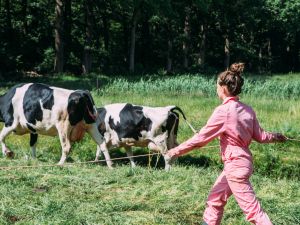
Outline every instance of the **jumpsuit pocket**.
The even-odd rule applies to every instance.
[[[239,182],[243,181],[247,181],[249,179],[253,172],[253,166],[251,152],[250,154],[243,149],[239,148],[235,148],[231,149],[226,149],[230,151],[224,153],[225,158],[224,167],[224,169],[227,179],[231,180],[235,180]]]
[[[230,161],[238,159],[247,159],[252,162],[252,155],[249,149],[245,149],[240,147],[234,146],[228,146],[225,151],[223,155],[225,160],[223,161]]]

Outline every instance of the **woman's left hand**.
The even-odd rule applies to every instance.
[[[275,133],[274,136],[274,140],[278,142],[284,142],[288,140],[288,138],[282,134],[280,133]]]

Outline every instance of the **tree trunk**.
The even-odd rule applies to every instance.
[[[296,42],[295,47],[295,52],[294,56],[295,62],[295,70],[298,70],[299,72],[300,68],[300,34],[299,30],[296,34],[296,39],[295,37]]]
[[[28,4],[27,0],[22,0],[22,10],[23,26],[23,31],[24,35],[27,35],[28,33],[27,16],[27,8]]]
[[[72,17],[71,0],[65,0],[64,20],[64,61],[67,66],[69,60],[70,54],[72,47],[71,29],[72,23]]]
[[[139,6],[135,8],[133,13],[131,25],[130,43],[129,62],[129,69],[130,73],[132,73],[134,72],[135,60],[135,48],[136,34],[136,30],[138,18],[141,10]]]
[[[55,15],[56,16],[55,21],[55,50],[56,50],[54,66],[54,70],[56,73],[60,73],[63,72],[64,64],[64,52],[63,33],[63,9],[64,4],[63,0],[56,0]]]
[[[6,25],[7,31],[11,32],[12,30],[11,14],[11,9],[10,0],[5,0],[5,6],[4,6],[6,13]]]
[[[272,66],[272,53],[271,44],[271,40],[269,37],[267,40],[267,49],[268,57],[267,68],[268,72],[271,72]]]
[[[142,26],[141,35],[141,44],[143,51],[142,50],[139,56],[141,62],[146,69],[152,66],[151,61],[150,54],[152,49],[151,48],[150,27],[149,29],[149,17],[145,16],[147,17],[144,17]]]
[[[224,52],[225,53],[224,64],[225,69],[229,69],[230,59],[230,41],[228,35],[225,35],[225,39]]]
[[[123,55],[124,61],[124,65],[127,65],[128,63],[129,50],[128,45],[129,41],[128,36],[128,30],[129,30],[127,21],[126,20],[125,16],[123,16],[122,24],[123,32],[123,51],[124,49]]]
[[[167,73],[171,73],[172,71],[172,54],[173,44],[171,39],[169,37],[168,41],[168,45],[167,56],[167,65],[166,67]]]
[[[200,49],[199,56],[197,62],[200,67],[203,68],[205,63],[205,59],[206,43],[206,33],[205,26],[202,24],[200,28],[201,29],[200,32],[200,46],[199,51]]]
[[[92,46],[92,24],[91,20],[92,16],[92,10],[91,6],[92,2],[90,0],[86,0],[85,3],[85,13],[86,31],[86,37],[84,49],[84,55],[82,69],[83,67],[83,74],[88,73],[91,71],[92,67],[92,56],[91,52]]]
[[[247,44],[250,46],[255,46],[254,40],[255,42],[255,36],[253,31],[252,28],[249,32],[250,36],[250,42]],[[248,65],[247,68],[248,71],[252,71],[254,67],[254,66],[253,62],[254,63],[252,60],[248,60],[250,61],[246,64]],[[244,39],[243,40],[244,42],[248,42]]]
[[[183,65],[184,69],[187,69],[189,65],[188,58],[189,53],[190,31],[190,8],[187,7],[185,10],[186,13],[184,25],[184,33],[183,50]]]
[[[107,14],[105,13],[102,18],[103,24],[103,31],[104,43],[104,47],[107,52],[109,48],[109,28],[108,23]]]
[[[103,32],[104,44],[104,48],[106,52],[105,56],[103,58],[103,69],[106,71],[109,67],[110,63],[109,46],[110,41],[109,30],[108,17],[107,13],[104,12],[103,17],[102,15],[103,27]]]
[[[261,46],[259,49],[258,60],[259,58],[258,68],[258,72],[261,74],[263,71],[262,65],[263,63],[262,48]]]

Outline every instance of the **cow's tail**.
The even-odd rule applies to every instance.
[[[198,133],[197,132],[192,125],[188,122],[184,113],[181,108],[180,108],[177,106],[171,106],[170,109],[171,112],[175,111],[173,110],[178,110],[176,111],[180,112],[188,126],[189,126],[194,133]]]

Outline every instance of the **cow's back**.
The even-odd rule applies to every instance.
[[[60,118],[61,119],[65,115],[64,111],[66,111],[66,102],[68,97],[72,91],[70,90],[53,87],[44,84],[36,83],[28,83],[23,85],[16,88],[15,94],[12,99],[13,111],[14,111],[13,115],[15,122],[19,124],[16,130],[15,130],[17,134],[22,134],[28,132],[36,132],[44,134],[56,135],[55,126]]]
[[[107,112],[106,121],[108,124],[110,129],[116,132],[120,141],[125,138],[131,138],[137,141],[141,137],[143,136],[142,131],[147,132],[151,130],[152,123],[150,119],[146,117],[143,112],[143,107],[130,104],[120,104],[118,110],[116,110],[116,105],[107,108]]]
[[[28,124],[35,125],[39,122],[42,122],[45,117],[46,111],[46,110],[51,111],[54,105],[54,90],[48,86],[43,84],[35,83],[37,84],[32,84],[28,86],[27,90],[25,91],[22,104],[24,116]]]
[[[70,90],[46,85],[38,83],[29,83],[18,87],[15,89],[15,93],[12,99],[13,105],[14,116],[18,121],[19,124],[16,130],[16,134],[22,134],[28,132],[39,133],[47,135],[57,135],[57,129],[56,131],[57,124],[65,121],[69,121],[70,125],[74,126],[82,121],[87,124],[95,123],[96,115],[93,98],[88,91],[80,90]]]

